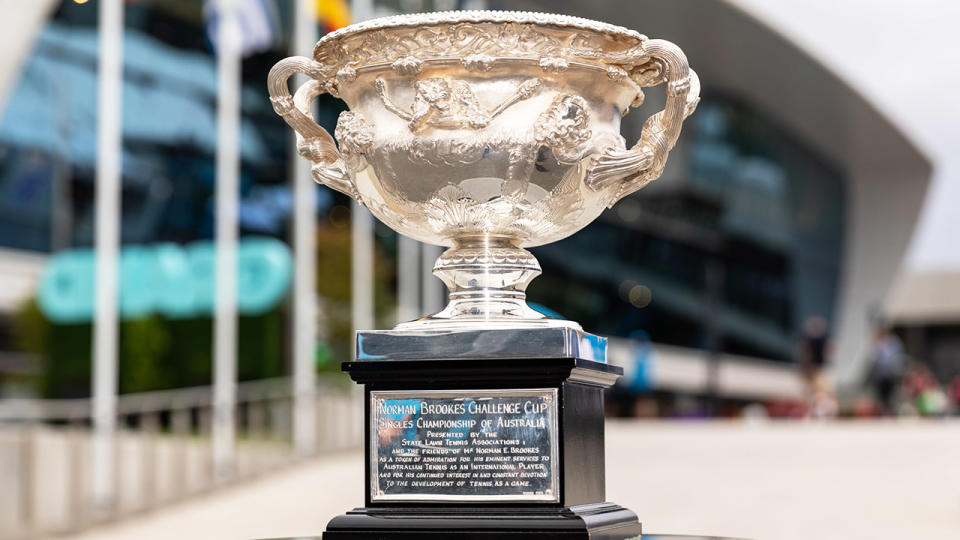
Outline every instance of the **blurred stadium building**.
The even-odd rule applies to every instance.
[[[352,3],[377,16],[419,9],[484,8],[561,12],[619,24],[679,43],[702,80],[703,101],[686,127],[663,178],[614,207],[584,230],[563,241],[534,249],[544,272],[529,288],[531,302],[611,338],[610,359],[627,370],[618,394],[627,402],[643,394],[647,409],[632,402],[629,413],[660,416],[734,414],[749,402],[804,401],[796,353],[806,319],[820,316],[829,323],[835,379],[847,396],[856,396],[867,378],[869,340],[876,325],[890,318],[910,353],[929,360],[943,381],[958,374],[958,275],[903,277],[895,295],[893,288],[927,191],[933,164],[904,132],[864,97],[857,83],[835,73],[788,36],[750,14],[745,2],[381,0]],[[0,76],[0,429],[0,458],[0,469],[19,486],[0,506],[0,531],[72,531],[104,516],[89,512],[91,402],[91,322],[58,322],[38,308],[36,295],[57,253],[94,244],[97,158],[98,0],[6,2]],[[316,452],[360,445],[359,413],[354,387],[337,379],[338,361],[351,355],[352,327],[384,327],[439,307],[441,282],[425,274],[439,251],[404,240],[379,223],[368,233],[351,224],[351,201],[317,185],[313,221],[299,219],[293,178],[302,178],[290,131],[270,106],[265,83],[268,69],[282,57],[306,53],[313,34],[344,23],[342,0],[237,0],[250,11],[243,47],[240,100],[238,225],[241,237],[269,237],[290,244],[299,270],[303,253],[315,254],[315,295],[316,310],[300,311],[290,292],[255,316],[240,311],[235,397],[222,406],[236,411],[238,476],[255,474]],[[148,253],[177,251],[215,238],[218,72],[209,14],[200,0],[124,0],[121,245]],[[114,405],[118,421],[115,516],[212,488],[216,481],[209,434],[218,416],[212,407],[213,335],[209,311],[174,318],[161,310],[140,318],[124,314],[124,283],[120,283],[119,398]],[[663,107],[662,89],[652,89],[643,107],[624,117],[622,133],[631,145],[648,114]],[[329,375],[304,399],[296,380],[305,338],[308,358]],[[319,122],[332,130],[343,104],[327,95],[316,106]],[[373,272],[359,277],[351,263],[358,246],[373,253]],[[375,311],[358,318],[357,297],[375,300]],[[304,223],[316,248],[298,250]],[[312,411],[304,431],[296,413],[304,402]],[[312,335],[296,334],[314,321],[318,329],[314,356]]]
[[[903,343],[905,353],[912,358],[924,361],[938,381],[960,381],[960,302],[960,272],[942,271],[910,272],[903,275],[895,288],[886,313],[888,324],[894,328]],[[954,393],[960,388],[953,388]]]
[[[662,179],[605,213],[599,221],[569,239],[534,250],[545,271],[530,288],[530,299],[615,340],[611,359],[624,365],[635,362],[635,337],[650,338],[655,353],[642,383],[656,390],[702,395],[717,394],[745,400],[800,394],[793,362],[804,319],[818,315],[828,320],[835,343],[835,373],[841,385],[855,385],[864,378],[866,345],[908,244],[927,186],[932,165],[901,130],[856,92],[855,82],[839,77],[778,32],[727,3],[637,2],[631,4],[521,1],[489,3],[489,7],[564,12],[619,24],[680,42],[703,81],[704,95]],[[32,2],[17,5],[34,23],[17,27],[17,46],[8,49],[2,84],[5,106],[0,135],[0,266],[2,290],[4,370],[31,370],[29,356],[16,352],[10,316],[30,295],[49,252],[92,243],[96,59],[96,11],[70,2]],[[191,242],[211,236],[216,82],[214,60],[198,2],[129,2],[124,55],[123,243]],[[277,2],[269,45],[244,60],[241,231],[287,238],[292,195],[288,183],[291,144],[285,126],[273,115],[263,87],[266,70],[289,50],[290,2]],[[623,132],[628,142],[636,139],[647,113],[657,108],[661,96],[652,90],[644,107],[624,118]],[[319,222],[327,225],[346,204],[329,191],[319,190]],[[397,241],[378,228],[385,263],[392,264]],[[321,122],[331,126],[340,108],[329,98],[320,105]],[[383,1],[381,11],[402,7]]]
[[[804,52],[804,48],[741,9],[725,2],[632,2],[628,4],[567,1],[494,3],[505,8],[564,12],[640,29],[649,36],[665,36],[681,45],[702,80],[703,99],[696,115],[692,116],[662,178],[604,214],[601,219],[569,239],[537,249],[545,274],[532,283],[530,296],[599,333],[627,337],[640,328],[649,335],[654,351],[643,378],[656,389],[743,399],[768,399],[802,394],[792,366],[805,319],[817,316],[827,319],[833,339],[834,376],[842,388],[853,389],[866,378],[870,338],[899,269],[924,200],[932,165],[914,142],[858,92],[855,81],[845,80]],[[636,139],[645,116],[643,109],[625,116],[622,131],[629,144]],[[614,347],[614,360],[629,364],[634,346]],[[644,108],[657,110],[653,91]]]

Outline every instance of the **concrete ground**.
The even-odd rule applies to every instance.
[[[960,421],[946,421],[835,422],[827,423],[638,422],[612,421],[607,428],[607,498],[636,511],[648,532],[723,535],[767,540],[960,539]],[[75,537],[84,540],[233,539],[319,535],[328,519],[362,502],[362,460],[360,452],[335,454],[153,512],[95,528]]]

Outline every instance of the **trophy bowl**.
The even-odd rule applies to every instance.
[[[293,57],[280,61],[270,72],[268,83],[273,107],[296,132],[299,154],[311,162],[314,179],[355,199],[389,227],[418,241],[449,247],[438,259],[433,271],[449,287],[450,301],[443,311],[396,327],[405,330],[547,326],[579,327],[576,323],[549,318],[525,305],[525,288],[541,271],[535,258],[524,249],[565,238],[590,223],[606,208],[660,176],[684,120],[698,104],[699,82],[679,47],[618,26],[567,16],[520,12],[466,11],[386,17],[352,25],[324,36],[315,47],[313,58]],[[620,133],[620,118],[644,100],[643,88],[666,83],[666,107],[645,121],[639,141],[629,148]],[[343,99],[350,109],[339,116],[334,139],[312,119],[311,101],[322,92]],[[287,81],[295,72],[310,78],[291,95]]]

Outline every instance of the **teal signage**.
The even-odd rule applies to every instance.
[[[122,318],[135,318],[156,313],[172,318],[181,318],[208,315],[213,312],[215,293],[215,252],[212,242],[201,241],[183,247],[173,244],[160,244],[152,246],[131,246],[121,250],[119,266],[119,313]],[[286,244],[271,238],[247,238],[240,241],[237,256],[237,300],[239,312],[243,314],[263,313],[277,304],[289,288],[292,274],[291,254]],[[50,320],[62,323],[84,322],[92,319],[94,308],[94,283],[95,259],[91,249],[76,249],[58,253],[51,258],[44,271],[37,295],[39,307]]]

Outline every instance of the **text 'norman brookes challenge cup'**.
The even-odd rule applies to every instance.
[[[541,268],[526,248],[566,238],[595,219],[601,212],[658,177],[688,115],[698,103],[699,83],[681,50],[670,42],[649,38],[626,28],[568,16],[518,12],[470,11],[395,16],[359,23],[324,36],[317,44],[312,58],[293,57],[282,60],[270,72],[268,83],[274,109],[296,130],[300,155],[312,162],[314,179],[357,200],[388,226],[418,241],[450,247],[438,258],[433,271],[450,289],[450,302],[442,312],[396,327],[403,330],[438,330],[559,326],[579,328],[575,322],[550,319],[526,306],[524,290]],[[643,101],[643,88],[666,83],[666,106],[644,122],[640,140],[628,148],[620,134],[620,118]],[[339,116],[334,139],[311,118],[310,102],[324,91],[344,100],[350,109]],[[311,78],[291,96],[286,81],[296,72]]]

